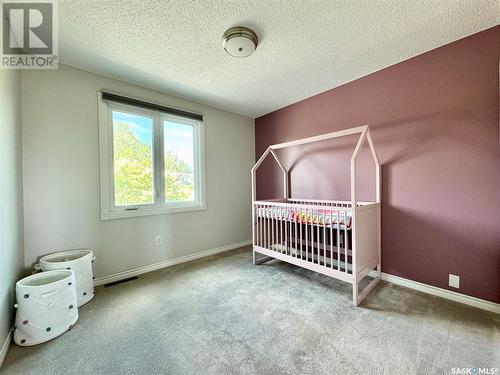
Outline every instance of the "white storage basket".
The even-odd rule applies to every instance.
[[[77,250],[72,250],[54,253],[45,256],[40,259],[39,264],[40,268],[44,271],[59,269],[65,269],[74,271],[76,280],[76,287],[78,306],[79,307],[90,301],[94,295],[92,264],[95,258],[92,251],[88,249],[75,249]]]
[[[17,345],[24,346],[29,346],[38,344],[52,339],[71,329],[78,319],[77,299],[74,273],[70,270],[54,270],[35,274],[22,279],[16,283],[17,312],[16,312],[14,340]]]

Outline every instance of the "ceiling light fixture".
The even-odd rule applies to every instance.
[[[253,53],[256,49],[258,44],[258,39],[256,33],[252,30],[248,28],[241,26],[237,26],[229,29],[224,33],[222,40],[222,44],[226,52],[230,55],[234,57],[241,58],[247,57]]]

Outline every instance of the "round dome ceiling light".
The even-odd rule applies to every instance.
[[[258,44],[258,39],[256,33],[252,30],[248,28],[241,26],[237,26],[229,29],[224,33],[222,40],[222,44],[226,52],[230,55],[234,57],[241,58],[247,57],[253,53],[256,49]]]

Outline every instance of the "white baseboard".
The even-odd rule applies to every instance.
[[[495,313],[500,314],[500,304],[469,296],[455,292],[425,284],[400,277],[392,275],[386,273],[382,273],[382,280],[405,287],[416,290],[450,300],[485,310]]]
[[[2,345],[2,346],[0,350],[0,368],[1,368],[6,357],[12,340],[12,335],[13,329],[10,329],[8,334],[5,340]]]
[[[249,240],[227,245],[220,247],[199,252],[189,255],[168,260],[137,268],[102,277],[97,278],[93,281],[95,286],[101,285],[140,275],[149,272],[197,259],[224,252],[253,244],[251,240]]]

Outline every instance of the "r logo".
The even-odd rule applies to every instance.
[[[19,55],[44,55],[53,53],[53,4],[50,2],[41,2],[23,3],[11,2],[3,4],[3,54],[6,55],[14,54]]]

